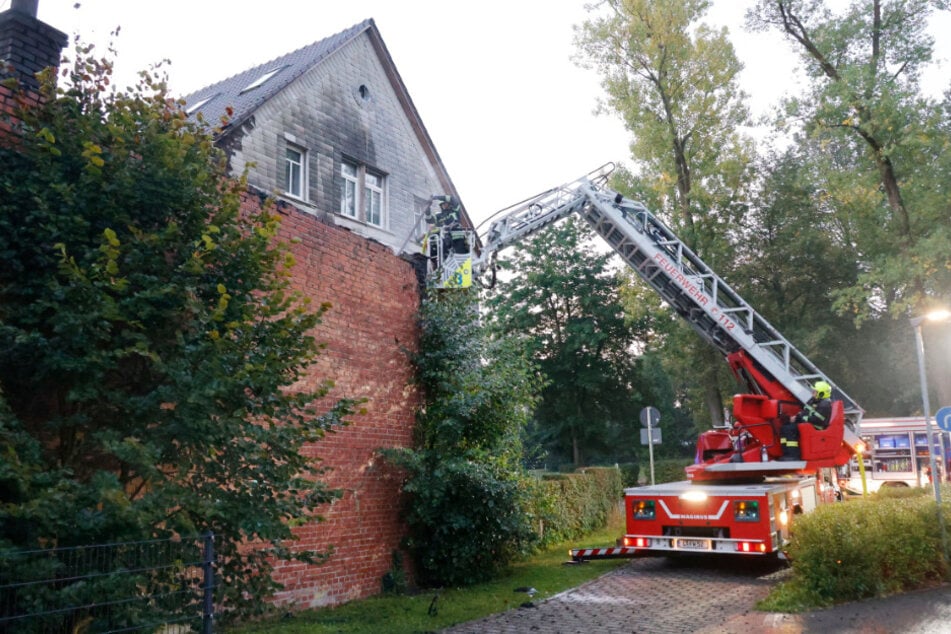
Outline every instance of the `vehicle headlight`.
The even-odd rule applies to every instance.
[[[691,490],[684,493],[679,496],[681,500],[693,502],[702,502],[707,500],[708,496],[706,492],[702,490]]]

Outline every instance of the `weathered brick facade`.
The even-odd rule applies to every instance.
[[[366,398],[365,414],[353,416],[351,425],[341,428],[306,450],[331,470],[323,480],[342,491],[342,497],[322,513],[325,521],[297,529],[301,547],[324,550],[333,544],[334,556],[323,565],[285,564],[277,566],[276,578],[287,586],[276,601],[300,608],[339,603],[379,593],[383,576],[391,567],[393,550],[397,549],[404,530],[399,518],[399,483],[393,470],[381,462],[375,453],[382,447],[410,446],[418,394],[411,385],[413,370],[406,353],[416,349],[417,337],[415,317],[419,302],[419,285],[412,264],[395,256],[389,248],[327,223],[288,204],[280,204],[282,241],[299,240],[292,248],[297,262],[293,283],[316,303],[329,301],[332,305],[314,335],[327,345],[309,380],[315,383],[330,378],[336,383],[328,398],[355,397]],[[260,199],[249,195],[248,204],[258,204]]]

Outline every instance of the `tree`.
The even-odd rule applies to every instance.
[[[418,381],[426,399],[417,416],[415,448],[384,451],[389,460],[407,470],[408,476],[402,490],[408,495],[405,516],[409,531],[407,542],[414,559],[419,583],[431,586],[467,585],[490,579],[532,545],[536,538],[528,509],[528,490],[521,465],[522,447],[520,436],[534,408],[539,382],[518,338],[490,339],[479,317],[477,294],[469,290],[447,290],[424,300],[420,313],[420,346],[415,358]]]
[[[948,212],[947,148],[950,140],[945,110],[921,93],[920,72],[932,61],[933,41],[926,31],[929,18],[936,8],[947,9],[947,2],[931,0],[876,0],[851,3],[837,14],[815,0],[760,1],[748,15],[748,23],[756,29],[776,29],[792,42],[803,63],[808,83],[805,93],[786,102],[784,122],[801,121],[802,131],[819,150],[813,157],[817,166],[815,186],[827,192],[829,207],[850,230],[848,242],[841,243],[861,264],[861,272],[852,285],[835,292],[836,308],[860,321],[890,317],[903,319],[910,314],[924,312],[931,304],[951,302],[951,257],[946,246],[951,238],[951,216]],[[938,385],[949,386],[947,365],[939,378]],[[945,387],[943,395],[951,398],[951,388]]]
[[[635,361],[639,406],[655,406],[660,412],[660,425],[663,435],[663,443],[653,448],[655,456],[677,457],[694,456],[699,429],[695,419],[686,405],[690,402],[695,381],[683,359],[675,359],[672,363],[665,351],[669,349],[676,350],[675,339],[680,336],[695,336],[693,332],[686,332],[681,327],[681,317],[664,306],[664,302],[655,290],[631,276],[626,276],[620,288],[620,300],[627,322],[634,330],[637,356]],[[640,458],[645,458],[646,451],[642,450]],[[682,349],[688,349],[690,344],[684,343]],[[639,419],[640,411],[635,411],[634,416]],[[633,435],[638,436],[640,432],[634,428]]]
[[[909,346],[896,345],[895,324],[886,319],[868,322],[856,330],[852,317],[835,311],[833,298],[837,292],[854,284],[861,271],[852,251],[840,247],[850,241],[851,226],[830,210],[826,192],[814,190],[816,163],[809,157],[819,149],[804,141],[765,157],[759,171],[763,176],[760,188],[750,201],[749,209],[737,229],[736,250],[738,289],[747,300],[800,350],[864,407],[867,415],[901,415],[914,410],[909,381],[895,377],[915,377]]]
[[[625,318],[619,299],[619,280],[609,266],[610,256],[596,252],[591,241],[593,234],[578,219],[570,218],[538,234],[499,263],[513,275],[486,299],[493,330],[504,333],[518,333],[529,337],[533,357],[548,382],[535,416],[536,441],[555,456],[579,466],[600,455],[610,457],[611,462],[626,460],[616,452],[630,445],[630,439],[638,427],[636,414],[637,396],[632,348],[634,335]]]
[[[262,610],[264,598],[277,588],[270,574],[274,558],[318,561],[323,553],[292,551],[293,525],[316,520],[315,511],[335,496],[319,479],[321,467],[299,451],[305,443],[317,440],[351,410],[353,402],[323,403],[323,414],[315,407],[331,385],[327,380],[308,390],[302,382],[320,347],[309,333],[329,306],[310,307],[288,287],[292,260],[275,238],[280,218],[266,205],[241,205],[246,183],[229,178],[208,126],[190,121],[154,73],[142,72],[138,85],[124,92],[110,90],[111,64],[77,45],[75,62],[63,72],[69,85],[58,89],[51,73],[43,78],[41,104],[17,111],[17,136],[0,148],[0,397],[0,434],[5,465],[0,472],[0,546],[7,548],[79,545],[215,532],[225,610],[232,615]]]
[[[632,175],[637,182],[619,183],[620,189],[644,191],[648,203],[669,223],[685,244],[723,275],[732,262],[727,255],[727,235],[736,213],[733,203],[745,196],[752,152],[749,141],[736,132],[748,119],[743,94],[736,85],[741,66],[724,31],[715,31],[699,22],[710,4],[705,0],[606,0],[595,6],[606,11],[583,24],[577,39],[582,62],[600,72],[607,97],[604,107],[619,114],[634,137],[630,148],[640,173]],[[722,377],[724,365],[713,349],[687,334],[686,326],[678,325],[682,330],[677,340],[680,344],[691,342],[688,351],[682,345],[668,355],[669,361],[679,360],[699,375],[705,412],[713,424],[723,423]]]

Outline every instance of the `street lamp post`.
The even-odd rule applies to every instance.
[[[924,346],[921,326],[924,321],[942,321],[951,317],[951,312],[942,309],[933,311],[923,316],[910,319],[915,331],[917,359],[918,363],[920,384],[928,440],[930,467],[935,500],[940,505],[941,501],[939,472],[936,468],[934,453],[934,437],[926,375],[925,364]]]
[[[910,319],[915,332],[917,360],[919,368],[919,376],[927,434],[931,475],[935,500],[937,505],[938,522],[941,533],[945,562],[949,561],[948,547],[941,506],[940,473],[936,468],[934,449],[934,436],[926,376],[925,365],[924,346],[921,326],[924,321],[943,321],[951,317],[951,312],[944,310],[935,310],[923,316]],[[943,440],[942,442],[942,455],[943,453]]]

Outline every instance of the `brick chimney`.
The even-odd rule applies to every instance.
[[[15,77],[23,90],[19,98],[36,103],[39,99],[38,84],[35,75],[46,67],[58,67],[62,50],[69,40],[67,35],[37,19],[38,0],[12,0],[11,8],[0,14],[0,82]],[[13,117],[18,99],[10,89],[0,84],[0,142],[7,142],[16,122]]]
[[[19,80],[22,86],[32,91],[39,87],[34,74],[47,67],[58,66],[62,50],[68,42],[68,35],[38,20],[37,16],[38,0],[12,0],[11,8],[0,14],[0,80],[13,76]]]

